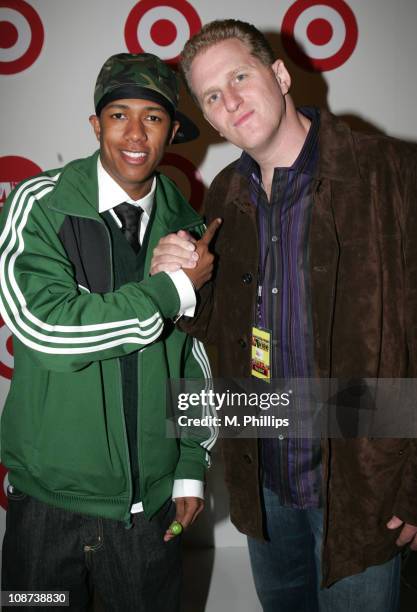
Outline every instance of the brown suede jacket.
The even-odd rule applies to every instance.
[[[316,371],[318,377],[416,377],[417,365],[417,147],[389,138],[351,132],[348,126],[323,109],[321,113],[319,170],[316,182],[309,244]],[[323,443],[324,508],[323,585],[327,586],[342,578],[362,571],[369,566],[385,562],[398,551],[395,542],[399,532],[386,529],[386,522],[394,515],[417,526],[417,439],[370,439],[360,438],[351,440],[331,439]],[[215,244],[219,264],[213,282],[203,289],[198,313],[188,330],[217,347],[219,377],[250,377],[251,329],[254,311],[258,264],[258,239],[255,210],[250,201],[246,179],[237,173],[233,162],[216,177],[209,191],[206,205],[207,221],[221,216],[224,221]],[[231,519],[239,530],[254,537],[264,537],[260,493],[258,444],[252,439],[223,441],[226,477],[231,499]]]

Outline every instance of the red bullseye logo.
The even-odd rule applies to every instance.
[[[15,156],[6,156],[4,157],[0,157],[0,208],[2,207],[7,197],[15,186],[21,181],[36,175],[41,172],[41,168],[30,160],[23,157]]]
[[[9,483],[7,473],[8,475],[7,469],[0,463],[0,505],[4,510],[7,510],[8,503],[7,500],[7,488]]]
[[[128,50],[132,53],[153,53],[168,63],[175,65],[187,40],[201,29],[202,24],[198,14],[192,6],[185,0],[142,0],[134,6],[129,15],[125,27],[125,40]]]
[[[171,153],[166,153],[163,158],[159,166],[166,175],[176,183],[181,192],[198,213],[202,208],[205,190],[205,187],[200,174],[191,161],[177,154]]]
[[[0,0],[0,74],[6,75],[18,73],[26,69],[34,63],[38,57],[42,49],[44,40],[44,30],[42,22],[38,14],[31,5],[23,0]]]
[[[354,13],[344,0],[297,0],[288,10],[284,17],[281,28],[283,43],[288,54],[297,64],[306,69],[323,72],[338,68],[348,60],[354,51],[358,40],[358,27]]]
[[[0,376],[1,376],[9,380],[11,380],[13,373],[13,345],[12,336],[10,330],[6,326],[2,318],[0,316]]]

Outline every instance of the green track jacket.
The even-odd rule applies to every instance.
[[[153,250],[161,237],[184,227],[201,234],[202,220],[183,198],[170,180],[158,174],[156,197],[156,215],[150,234],[143,281],[129,283],[113,292],[112,249],[109,232],[98,212],[97,153],[90,158],[74,161],[60,170],[49,171],[21,183],[10,195],[0,216],[0,312],[14,335],[15,372],[1,421],[1,459],[9,471],[10,480],[17,488],[47,503],[73,511],[128,521],[132,492],[129,457],[123,411],[119,357],[138,350],[138,446],[141,492],[145,515],[152,516],[171,495],[174,479],[203,479],[209,452],[215,440],[215,430],[206,430],[203,440],[166,438],[166,379],[171,378],[210,378],[209,364],[202,344],[175,328],[171,319],[177,314],[180,304],[178,293],[169,276],[163,273],[150,277],[148,273]]]

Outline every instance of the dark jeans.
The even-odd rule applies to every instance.
[[[324,589],[320,588],[320,565],[323,515],[320,509],[298,510],[282,506],[277,495],[264,487],[264,502],[268,533],[270,541],[265,542],[248,538],[251,563],[257,593],[262,605],[264,612],[397,612],[399,604],[400,570],[400,554],[384,564],[367,568],[364,572],[347,577]]]
[[[175,538],[167,544],[163,540],[163,536],[175,514],[175,506],[170,500],[151,521],[146,520],[143,513],[134,515],[133,527],[127,530],[123,522],[73,513],[50,506],[12,488],[8,492],[9,507],[6,517],[6,531],[3,545],[2,590],[57,590],[70,591],[70,610],[85,611],[91,598],[92,588],[96,589],[106,611],[141,612],[177,612],[179,607],[181,580],[181,549],[180,538]]]

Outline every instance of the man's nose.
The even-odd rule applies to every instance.
[[[236,111],[239,107],[242,101],[242,97],[237,91],[232,88],[228,88],[223,94],[225,107],[228,112],[232,112]]]
[[[145,127],[141,121],[129,121],[127,128],[126,135],[127,138],[132,141],[138,142],[142,141],[147,140],[147,133]]]

